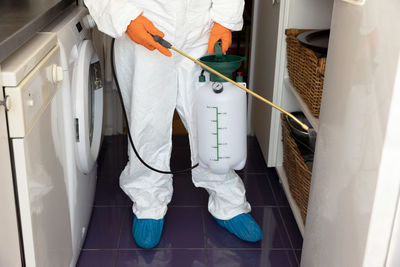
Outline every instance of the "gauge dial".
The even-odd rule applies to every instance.
[[[215,93],[219,93],[223,91],[223,84],[219,82],[214,82],[212,85],[212,89],[213,89]]]

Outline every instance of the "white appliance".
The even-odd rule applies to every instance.
[[[64,73],[60,67],[60,50],[57,44],[56,35],[49,33],[39,33],[3,62],[1,75],[8,108],[7,114],[8,128],[11,147],[11,161],[15,170],[14,177],[18,219],[19,224],[20,245],[22,257],[21,261],[24,266],[40,267],[69,266],[72,256],[71,229],[68,203],[67,190],[65,182],[65,146],[62,128],[63,115],[62,106],[62,94],[60,88]]]
[[[95,188],[97,177],[97,169],[96,160],[98,155],[102,137],[103,107],[103,91],[99,59],[90,40],[90,27],[94,26],[86,8],[73,6],[62,16],[43,30],[56,33],[61,55],[61,64],[64,71],[65,80],[63,84],[63,104],[66,153],[66,180],[71,220],[73,259],[70,266],[75,266],[85,237],[94,199]]]
[[[0,240],[7,240],[7,246],[0,249],[0,266],[22,266],[21,248],[20,245],[22,243],[20,239],[20,225],[18,217],[18,207],[15,198],[15,192],[14,188],[10,153],[10,149],[8,133],[8,129],[6,121],[6,103],[4,99],[2,87],[1,74],[0,77],[0,86],[1,90],[0,97],[0,166],[1,173],[0,186],[0,200],[3,205],[0,205],[1,223],[2,227],[0,227]]]

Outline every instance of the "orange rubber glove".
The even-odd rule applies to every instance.
[[[143,46],[152,51],[156,49],[160,52],[166,56],[171,57],[172,55],[170,50],[164,47],[153,39],[152,35],[157,35],[162,38],[164,37],[164,33],[157,29],[152,22],[145,17],[141,15],[136,18],[136,19],[131,21],[131,22],[127,28],[126,33],[132,41]]]
[[[220,40],[223,42],[221,43],[222,49],[222,53],[226,53],[227,49],[228,50],[232,43],[232,31],[227,28],[215,22],[211,30],[211,33],[209,38],[208,47],[208,53],[213,54],[211,53],[215,53],[215,43]]]

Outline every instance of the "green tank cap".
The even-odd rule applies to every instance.
[[[202,82],[206,82],[206,77],[204,75],[200,75],[199,78],[199,82],[204,83]]]
[[[223,55],[221,46],[219,41],[215,45],[215,54],[213,55],[205,56],[200,58],[199,61],[214,69],[222,74],[227,77],[232,79],[232,75],[236,70],[240,68],[242,62],[247,58],[234,55]],[[227,82],[224,79],[210,72],[210,81],[215,82]]]

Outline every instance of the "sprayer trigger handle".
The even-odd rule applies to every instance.
[[[153,39],[157,42],[159,43],[164,47],[168,49],[170,49],[172,45],[172,44],[165,40],[159,36],[157,35],[153,35]]]

